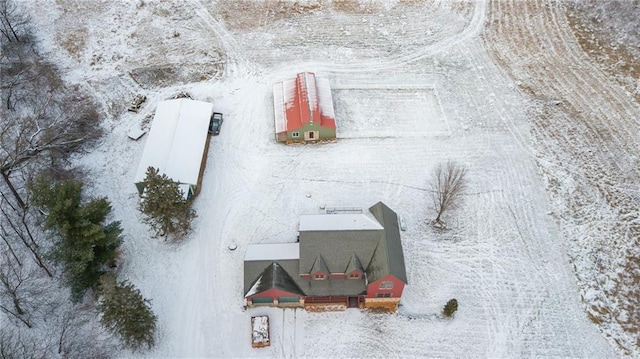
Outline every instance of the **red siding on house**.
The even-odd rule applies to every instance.
[[[384,294],[391,293],[392,297],[396,298],[400,298],[404,287],[405,283],[400,280],[392,275],[388,275],[374,282],[370,283],[367,287],[367,298],[375,298],[379,294]],[[389,281],[393,284],[391,289],[380,289],[381,282]]]
[[[279,297],[300,297],[300,295],[284,291],[277,289],[269,289],[269,290],[262,292],[254,294],[255,295],[248,296],[245,298],[271,298],[276,299]]]

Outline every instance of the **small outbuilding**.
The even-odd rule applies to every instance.
[[[315,74],[311,72],[298,73],[295,78],[276,83],[274,87],[274,111],[276,140],[280,142],[291,143],[299,142],[303,143],[307,142],[332,141],[336,139],[336,124],[332,97],[328,79],[316,78]]]
[[[196,194],[201,173],[203,169],[208,145],[208,131],[213,112],[213,104],[184,98],[161,101],[157,107],[149,134],[139,165],[135,179],[135,184],[140,195],[144,193],[146,172],[148,167],[157,168],[160,172],[179,184],[186,198],[190,198]]]

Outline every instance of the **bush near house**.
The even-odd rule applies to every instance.
[[[454,316],[454,315],[458,308],[458,303],[456,299],[450,299],[446,304],[443,309],[443,315],[448,318]]]

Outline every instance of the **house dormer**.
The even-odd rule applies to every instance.
[[[362,265],[357,255],[354,253],[350,259],[348,264],[345,270],[345,278],[353,280],[359,280],[364,278],[364,270]]]
[[[321,255],[318,255],[315,260],[309,273],[310,277],[314,280],[326,280],[329,276],[330,272],[324,260]]]

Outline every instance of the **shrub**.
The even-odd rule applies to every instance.
[[[443,315],[446,317],[450,317],[454,316],[458,308],[458,303],[456,299],[450,299],[446,304],[443,309]]]

